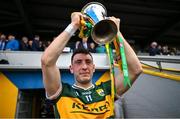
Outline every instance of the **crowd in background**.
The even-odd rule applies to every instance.
[[[169,55],[167,56],[172,55],[180,55],[176,47],[170,47],[167,45],[163,45],[163,46],[154,41],[150,44],[149,50],[149,54],[150,56],[161,55]]]
[[[88,40],[88,38],[84,38],[80,41],[78,41],[80,40],[76,41],[75,46],[72,48],[70,49],[76,50],[74,49],[83,48],[87,49],[92,53],[105,53],[106,51],[105,46],[103,45],[97,45],[96,43],[92,42],[89,43]]]
[[[16,39],[16,37],[14,35],[10,34],[6,36],[5,34],[0,34],[0,50],[18,51],[44,51],[48,46],[51,42],[52,41],[42,41],[41,42],[40,37],[39,35],[35,35],[33,39],[29,39],[28,37],[24,36],[20,39]]]
[[[29,39],[28,37],[24,36],[20,39],[16,39],[16,37],[14,35],[10,34],[6,36],[5,34],[0,34],[0,50],[18,51],[43,51],[48,47],[51,42],[52,41],[43,41],[41,40],[39,35],[35,35],[33,39]],[[81,40],[75,42],[74,46],[70,46],[71,51],[72,51],[78,48],[84,48],[89,50],[90,52],[95,53],[105,53],[106,51],[104,46],[102,45],[98,45],[93,42],[87,42],[88,40],[88,38],[84,38],[80,41]]]
[[[43,51],[48,47],[51,42],[52,41],[45,41],[41,40],[40,36],[39,35],[35,35],[34,38],[30,39],[28,37],[24,36],[20,39],[16,39],[16,36],[15,36],[11,34],[7,35],[0,33],[0,50],[20,51]],[[105,53],[106,51],[105,46],[103,45],[99,45],[94,42],[91,39],[90,41],[92,42],[87,42],[89,41],[88,38],[84,38],[81,40],[79,40],[74,43],[70,47],[71,51],[72,51],[78,48],[84,48],[89,50],[90,52],[95,53]],[[170,47],[167,45],[163,45],[156,43],[158,42],[153,41],[150,45],[148,49],[148,52],[150,56],[161,55],[180,55],[176,47]],[[135,52],[137,52],[136,50]]]

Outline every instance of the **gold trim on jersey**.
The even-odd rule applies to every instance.
[[[60,115],[60,118],[79,118],[77,119],[84,118],[99,118],[104,119],[109,117],[113,115],[112,104],[112,100],[110,95],[107,95],[105,100],[100,101],[89,104],[85,104],[77,98],[69,97],[61,97],[59,101],[58,101],[56,105],[57,105],[57,109]]]

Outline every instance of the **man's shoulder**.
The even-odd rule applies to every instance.
[[[71,89],[72,87],[72,85],[71,84],[62,82],[62,87],[65,88]]]
[[[73,86],[67,83],[62,83],[62,91],[61,96],[73,97],[74,96],[74,92],[75,92],[74,88],[71,87]]]

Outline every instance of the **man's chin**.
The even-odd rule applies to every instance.
[[[85,76],[81,76],[81,80],[90,80],[90,76],[88,75],[83,75]]]
[[[86,84],[90,82],[91,82],[91,81],[90,77],[83,77],[82,79],[78,81],[79,83]]]

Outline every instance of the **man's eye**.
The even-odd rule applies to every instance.
[[[91,64],[93,62],[91,60],[87,60],[86,62],[87,64]]]
[[[77,61],[74,63],[78,64],[81,64],[81,61]]]

